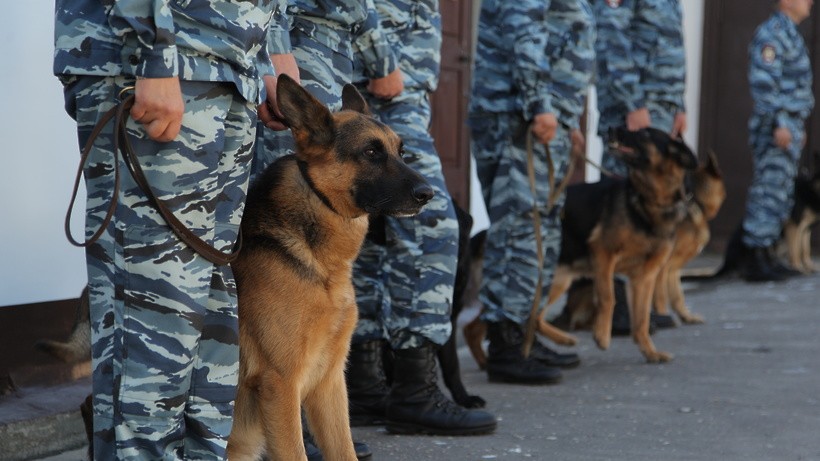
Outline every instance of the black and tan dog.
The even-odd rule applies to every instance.
[[[793,207],[789,217],[783,225],[782,239],[779,243],[779,253],[784,254],[791,267],[805,274],[811,273],[816,271],[811,254],[811,235],[812,229],[820,220],[820,153],[815,155],[814,173],[801,173],[795,180],[795,198]]]
[[[587,276],[593,279],[597,308],[592,334],[599,348],[607,350],[611,337],[611,326],[614,303],[613,275],[620,273],[628,276],[631,296],[630,311],[632,337],[649,363],[664,362],[671,359],[671,355],[656,349],[649,335],[649,319],[654,286],[658,274],[672,252],[676,230],[686,215],[687,204],[683,188],[686,172],[697,167],[697,158],[681,140],[673,139],[661,130],[650,128],[634,132],[619,128],[613,132],[613,146],[630,170],[628,179],[607,179],[598,183],[573,185],[568,188],[562,220],[562,241],[559,262],[548,297],[547,306],[555,302],[577,278]],[[576,345],[576,338],[544,321],[545,310],[536,318],[538,331],[559,344]]]
[[[387,126],[369,116],[365,102],[352,85],[344,87],[342,112],[334,114],[292,80],[280,76],[278,86],[279,106],[296,140],[297,154],[279,159],[258,178],[250,190],[242,225],[244,247],[233,267],[237,282],[240,317],[240,378],[233,429],[227,446],[230,460],[257,459],[264,448],[269,458],[280,460],[305,460],[299,407],[303,407],[312,433],[327,460],[356,460],[350,432],[344,372],[350,341],[358,316],[351,277],[352,266],[367,231],[369,213],[397,216],[414,216],[434,193],[428,183],[401,160],[402,142]]]
[[[685,217],[675,232],[673,249],[667,262],[659,272],[656,280],[653,301],[655,312],[665,316],[669,315],[667,306],[670,305],[683,323],[691,324],[702,323],[704,318],[691,312],[686,305],[681,282],[681,270],[690,260],[699,254],[710,239],[710,232],[708,222],[716,216],[726,197],[725,185],[714,153],[710,152],[705,160],[690,176],[687,186],[688,204]],[[560,316],[552,323],[560,328],[571,330],[591,329],[596,309],[592,284],[590,279],[583,279],[573,283],[573,288],[569,291],[566,304]],[[616,285],[615,300],[627,305],[626,294],[619,293]]]

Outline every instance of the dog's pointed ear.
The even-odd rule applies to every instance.
[[[363,97],[359,92],[354,85],[348,83],[344,85],[342,95],[342,110],[350,110],[361,113],[365,115],[371,115],[369,107]]]
[[[297,144],[308,142],[313,145],[324,146],[329,146],[333,144],[335,137],[335,129],[332,115],[327,107],[289,76],[282,74],[277,77],[277,102],[286,124],[290,127]]]
[[[722,173],[719,167],[717,156],[714,150],[710,148],[707,151],[707,156],[705,166],[705,170],[712,176],[718,178],[722,177]]]
[[[669,152],[672,157],[679,165],[685,169],[692,170],[696,169],[698,165],[698,161],[696,155],[682,139],[674,139],[670,141],[669,148]]]

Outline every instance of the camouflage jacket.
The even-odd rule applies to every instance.
[[[488,112],[519,112],[527,121],[540,113],[554,113],[559,116],[559,121],[571,127],[577,127],[579,115],[583,112],[583,98],[590,83],[594,65],[595,24],[591,9],[586,0],[484,0],[480,14],[476,60],[473,78],[470,111],[472,115]]]
[[[399,66],[403,74],[405,87],[410,88],[420,88],[426,91],[434,91],[437,86],[440,67],[441,29],[441,20],[438,0],[374,0],[376,10],[382,31],[395,56],[399,61]],[[357,55],[356,66],[358,72],[367,78],[376,77],[366,69],[362,72],[363,62],[369,50],[361,47],[357,44],[355,51]]]
[[[149,78],[177,76],[184,80],[233,82],[248,101],[260,102],[263,93],[260,75],[273,73],[266,47],[266,34],[272,14],[272,0],[243,1],[227,0],[57,0],[55,7],[55,47],[53,71],[65,81],[75,75],[94,75],[103,76],[130,75]]]
[[[369,73],[382,78],[397,68],[397,62],[379,26],[378,15],[373,4],[373,0],[277,0],[278,4],[274,13],[274,22],[278,26],[271,28],[268,39],[269,49],[272,54],[286,54],[292,50],[289,31],[296,28],[329,48],[338,52],[352,60],[354,43],[357,49],[365,50],[362,56]]]
[[[670,103],[679,108],[679,112],[685,112],[684,96],[686,71],[682,8],[679,0],[596,0],[594,4],[598,32],[597,51],[597,77],[598,105],[602,113],[618,114],[622,118],[629,112],[646,106],[646,100]]]
[[[749,79],[754,106],[754,114],[775,114],[778,126],[787,126],[787,119],[798,118],[805,121],[814,106],[814,98],[812,92],[812,69],[805,43],[794,22],[781,12],[774,14],[765,22],[758,27],[749,48],[749,58],[750,62]]]

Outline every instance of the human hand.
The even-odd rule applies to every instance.
[[[549,143],[555,136],[558,124],[555,114],[549,113],[540,113],[534,117],[531,130],[534,136],[543,144]]]
[[[637,131],[651,126],[651,117],[648,108],[640,108],[628,113],[626,119],[626,126],[629,131]]]
[[[266,75],[263,77],[266,93],[266,102],[258,107],[258,115],[261,121],[269,128],[276,131],[283,131],[288,129],[284,122],[283,116],[279,110],[277,100],[277,80],[279,75],[287,75],[300,84],[300,73],[293,54],[274,54],[270,55],[271,61],[277,74],[276,76]]]
[[[174,140],[180,132],[185,107],[178,77],[167,77],[163,78],[151,78],[137,79],[134,88],[135,101],[129,113],[132,119],[142,124],[150,139],[160,142],[168,142]]]
[[[672,130],[670,134],[672,138],[678,138],[682,137],[687,127],[687,118],[686,113],[680,112],[675,115],[673,123]]]
[[[774,141],[776,146],[780,148],[785,149],[789,147],[792,141],[792,135],[789,129],[785,127],[777,127],[774,132]]]
[[[398,68],[386,76],[381,78],[375,78],[370,80],[367,86],[368,91],[377,98],[388,100],[400,95],[404,88],[403,77],[402,71]]]

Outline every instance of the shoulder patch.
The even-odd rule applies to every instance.
[[[776,51],[774,46],[770,44],[765,44],[761,51],[761,57],[764,63],[769,64],[773,63],[776,57]]]
[[[609,7],[614,8],[616,8],[620,6],[622,2],[622,0],[606,0],[607,3]]]

